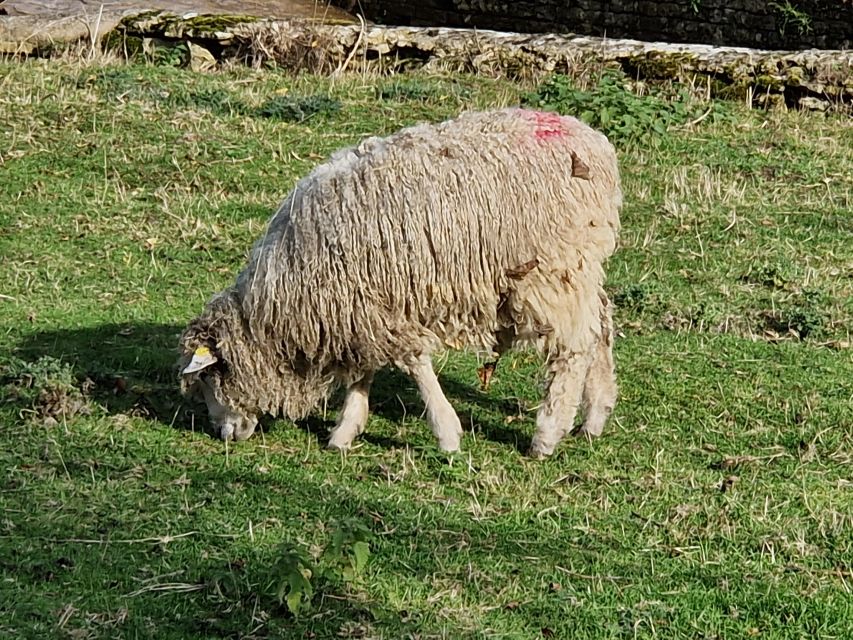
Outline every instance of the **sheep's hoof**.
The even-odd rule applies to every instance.
[[[439,441],[439,449],[446,453],[454,453],[459,452],[460,448],[460,443],[459,439],[454,441]]]
[[[575,430],[572,434],[575,437],[584,437],[590,440],[600,437],[603,431],[604,424],[590,424],[585,422],[581,427]]]
[[[224,424],[219,427],[219,436],[222,441],[233,441],[237,442],[244,441],[250,438],[256,429],[257,421],[253,420],[239,421],[236,425],[230,422]]]
[[[541,460],[551,456],[554,450],[554,447],[547,447],[539,443],[532,443],[527,452],[527,456],[536,460]]]
[[[576,436],[585,436],[590,439],[600,437],[613,410],[613,406],[605,406],[603,407],[594,407],[589,410],[580,428],[574,431],[572,435]]]
[[[572,434],[573,436],[579,438],[585,438],[589,440],[595,439],[601,436],[601,431],[596,432],[593,430],[587,429],[584,425],[576,430]]]
[[[351,443],[347,443],[337,442],[330,440],[326,446],[327,449],[333,451],[348,451],[351,447]]]

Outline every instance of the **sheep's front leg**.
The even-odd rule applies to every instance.
[[[460,421],[455,411],[445,396],[440,386],[429,355],[425,354],[403,362],[401,368],[415,380],[426,407],[428,423],[439,442],[439,447],[444,451],[451,452],[459,450],[462,430]]]
[[[330,433],[329,448],[342,450],[350,447],[355,437],[363,432],[368,418],[368,396],[373,377],[372,372],[348,387],[342,408],[339,415],[336,426]]]
[[[562,438],[572,430],[577,410],[581,400],[582,391],[592,357],[590,350],[579,353],[563,352],[551,357],[548,362],[548,374],[549,378],[543,402],[537,414],[536,429],[529,452],[532,457],[541,458],[551,455]]]

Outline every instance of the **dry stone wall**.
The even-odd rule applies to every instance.
[[[467,27],[508,31],[571,33],[618,38],[631,38],[648,41],[686,42],[771,49],[853,49],[853,0],[571,0],[512,1],[506,0],[338,0],[338,4],[353,12],[361,12],[367,19],[386,24],[421,26]]]

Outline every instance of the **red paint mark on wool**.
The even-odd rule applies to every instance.
[[[565,126],[565,122],[563,118],[557,114],[547,112],[531,111],[529,114],[535,124],[534,135],[538,140],[544,141],[562,137],[568,133]]]

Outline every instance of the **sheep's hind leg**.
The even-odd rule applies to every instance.
[[[426,406],[427,418],[432,430],[439,442],[439,447],[444,451],[451,452],[459,450],[462,430],[460,421],[455,411],[443,393],[428,354],[424,354],[419,357],[404,361],[399,367],[411,376],[417,384],[423,400]]]
[[[549,358],[548,367],[549,380],[543,402],[537,414],[536,429],[529,452],[530,457],[541,458],[549,456],[564,436],[572,430],[578,407],[580,403],[583,386],[592,358],[591,349],[580,353],[568,352],[559,353]]]
[[[331,432],[328,447],[332,449],[346,449],[350,447],[355,437],[363,432],[368,418],[368,396],[373,377],[372,372],[348,387],[342,408],[339,415],[336,426]]]
[[[582,426],[575,435],[585,435],[589,437],[596,437],[600,435],[615,405],[617,397],[617,388],[612,350],[613,346],[613,335],[611,306],[605,296],[601,316],[601,334],[596,345],[592,363],[587,374],[583,394],[583,403],[585,418]]]

